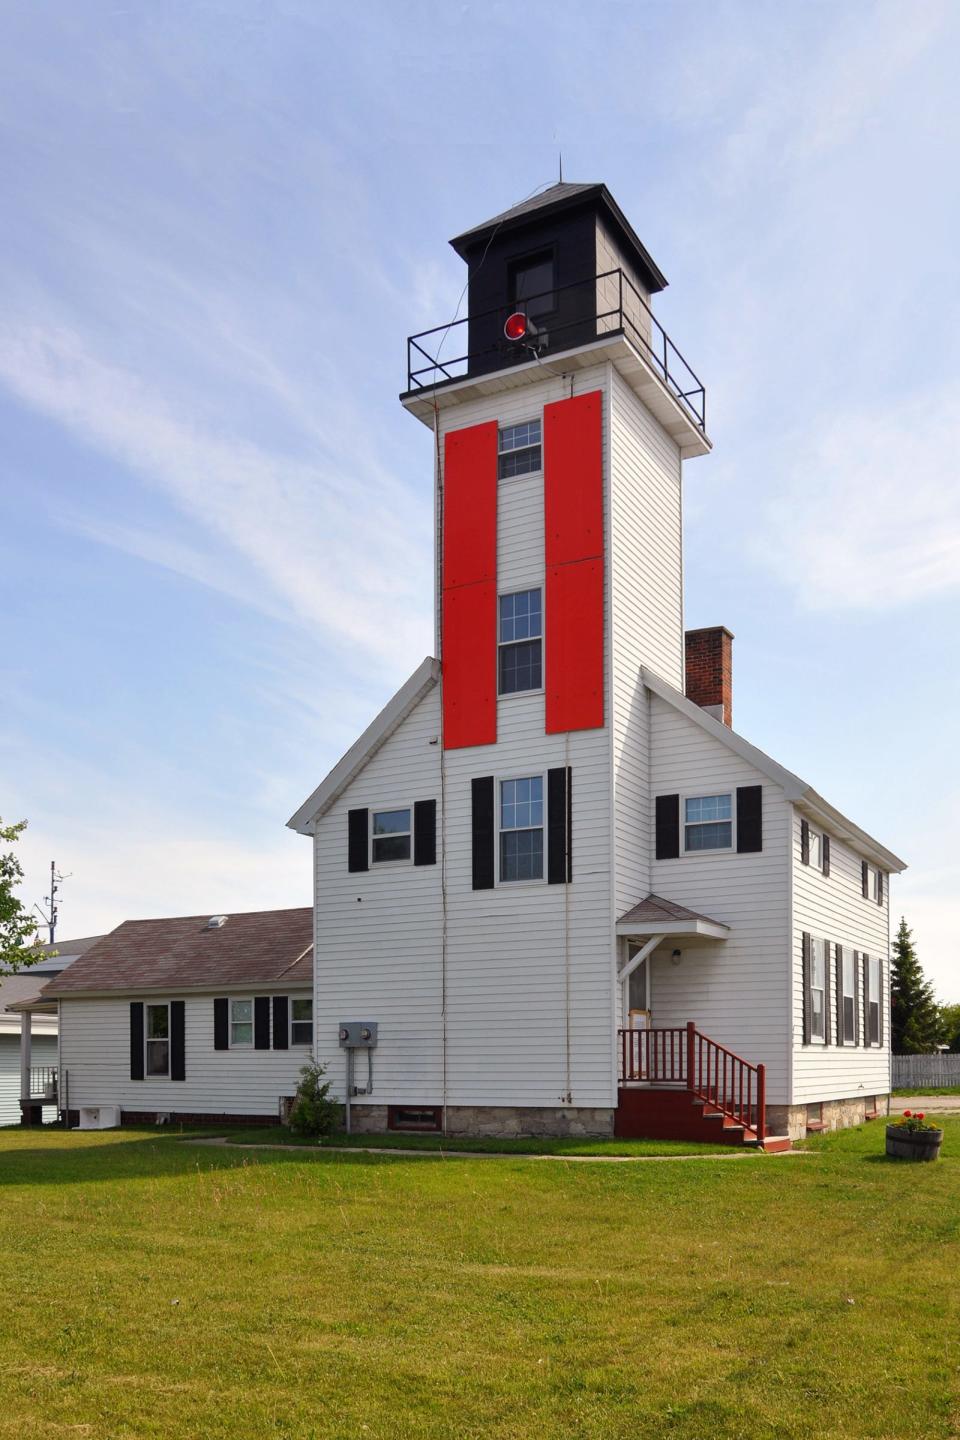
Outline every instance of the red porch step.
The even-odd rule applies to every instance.
[[[615,1135],[620,1138],[640,1138],[693,1140],[724,1146],[758,1146],[756,1131],[736,1122],[684,1088],[648,1086],[620,1086],[618,1093],[618,1106],[615,1118]],[[766,1137],[763,1149],[775,1152],[790,1148],[789,1137]]]

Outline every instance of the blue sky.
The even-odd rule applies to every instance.
[[[129,917],[310,903],[309,846],[283,823],[431,645],[431,454],[429,433],[400,409],[406,335],[452,315],[464,273],[446,238],[556,179],[558,146],[568,180],[605,180],[671,282],[656,313],[705,381],[714,454],[686,467],[687,625],[726,624],[735,632],[735,725],[911,863],[892,900],[914,925],[923,960],[944,998],[960,999],[957,717],[960,706],[960,339],[957,250],[960,192],[959,8],[942,3],[500,3],[202,0],[163,6],[9,2],[0,65],[4,219],[0,232],[0,600],[6,620],[0,664],[0,814],[28,818],[26,897],[41,898],[50,857],[72,874],[63,889],[62,935],[92,933]]]

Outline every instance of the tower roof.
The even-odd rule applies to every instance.
[[[666,288],[668,282],[644,246],[603,182],[576,183],[559,182],[484,222],[452,238],[450,244],[465,261],[468,257],[467,253],[494,232],[521,228],[531,221],[569,209],[592,205],[604,218],[636,261],[647,279],[652,293]]]

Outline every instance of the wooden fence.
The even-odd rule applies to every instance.
[[[892,1086],[897,1089],[913,1087],[950,1086],[960,1086],[960,1054],[945,1053],[930,1055],[892,1055]]]

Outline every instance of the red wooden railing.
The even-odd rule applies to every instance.
[[[765,1066],[752,1064],[697,1030],[692,1021],[684,1027],[620,1030],[620,1080],[684,1085],[694,1096],[754,1133],[761,1145],[765,1137]]]

